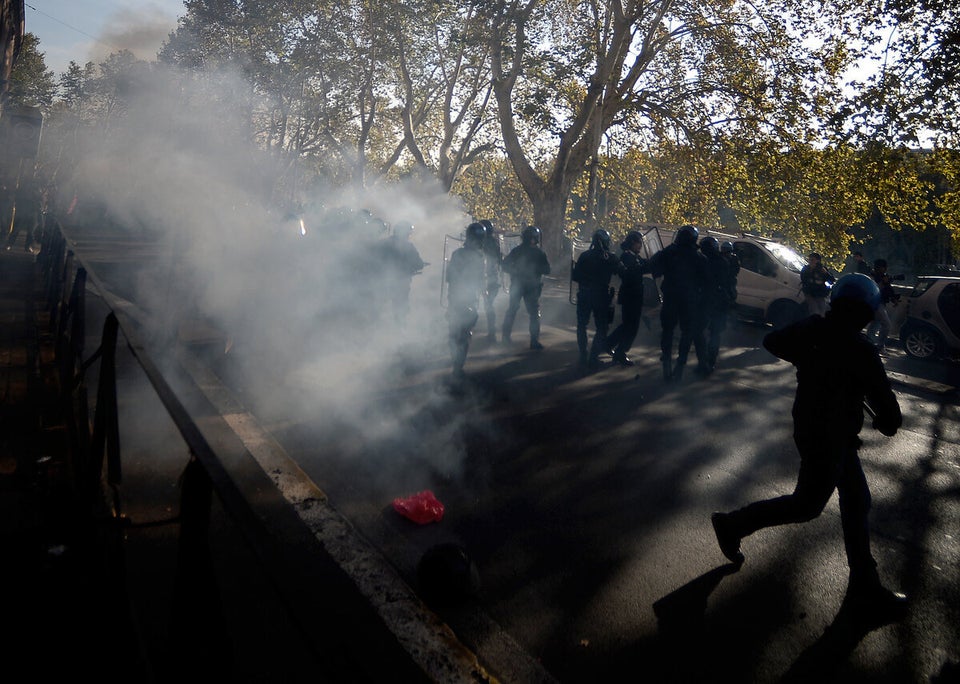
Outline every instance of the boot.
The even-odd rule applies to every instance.
[[[677,363],[675,366],[673,371],[672,380],[680,382],[678,381],[682,380],[684,364]]]
[[[744,562],[744,557],[740,547],[741,538],[735,532],[730,524],[729,518],[729,514],[716,512],[712,514],[711,520],[720,549],[725,557],[737,566],[741,566]]]
[[[662,361],[663,378],[665,382],[670,382],[673,376],[671,362],[668,358]]]
[[[907,595],[883,587],[878,578],[874,579],[858,580],[851,577],[843,603],[843,607],[850,609],[854,616],[865,624],[870,625],[881,625],[900,620],[905,616],[908,605]]]

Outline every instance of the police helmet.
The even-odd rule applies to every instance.
[[[719,242],[715,237],[707,236],[702,239],[699,244],[700,250],[706,255],[712,256],[719,253]]]
[[[874,267],[877,268],[885,268],[889,265],[888,264],[887,260],[880,258],[881,259],[876,259],[874,262]]]
[[[642,234],[638,231],[630,231],[621,243],[621,249],[625,250],[632,244],[636,242],[643,244],[643,238]]]
[[[881,296],[877,285],[871,277],[861,273],[851,273],[843,276],[836,281],[831,289],[830,297],[831,305],[835,304],[838,300],[848,300],[852,302],[859,302],[869,307],[871,311],[875,311],[881,306]]]
[[[491,220],[487,219],[484,219],[479,221],[480,224],[483,225],[486,231],[486,235],[489,237],[495,233],[495,229],[493,224]]]
[[[534,244],[539,244],[541,239],[541,230],[536,226],[532,225],[528,225],[522,231],[521,235],[523,243],[529,243],[532,239]]]
[[[591,249],[602,249],[609,252],[611,241],[611,237],[609,232],[602,229],[598,229],[593,233],[591,244]]]
[[[409,237],[412,233],[414,229],[413,224],[407,221],[401,221],[393,224],[393,235],[403,238]]]
[[[699,236],[699,231],[695,226],[687,224],[681,227],[675,237],[675,242],[680,245],[695,245]]]
[[[723,241],[720,246],[720,254],[729,254],[734,252],[734,246],[732,242],[728,241]]]
[[[469,245],[474,245],[478,246],[482,245],[484,238],[487,233],[485,226],[479,222],[475,222],[468,225],[465,232],[465,243]]]

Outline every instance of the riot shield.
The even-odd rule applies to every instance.
[[[576,292],[574,286],[573,275],[573,271],[577,260],[581,254],[589,249],[591,243],[577,239],[573,239],[571,243],[571,254],[570,275],[568,299],[569,303],[575,305],[576,303]]]
[[[644,275],[644,297],[643,310],[647,311],[658,308],[662,302],[662,296],[660,290],[658,281],[650,274]],[[646,260],[650,260],[655,254],[663,249],[663,241],[659,230],[655,225],[642,233],[643,237],[643,247],[640,255]]]
[[[465,240],[463,235],[455,236],[447,234],[444,238],[443,257],[441,280],[440,302],[442,307],[446,308],[446,291],[447,287],[446,272],[448,263],[451,256],[454,251],[462,246]]]
[[[501,255],[505,257],[516,247],[522,243],[521,233],[515,232],[510,233],[501,233],[497,236],[500,246]],[[510,290],[510,275],[501,271],[501,286],[505,294],[509,294]]]

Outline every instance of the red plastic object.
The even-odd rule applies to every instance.
[[[399,497],[393,500],[393,508],[400,514],[418,524],[425,524],[441,520],[444,513],[444,506],[435,496],[432,491],[425,490],[406,498]]]

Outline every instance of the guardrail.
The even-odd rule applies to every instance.
[[[56,360],[59,374],[62,416],[68,428],[72,478],[82,505],[90,515],[107,515],[118,531],[123,528],[122,500],[118,490],[123,474],[120,446],[116,364],[118,339],[123,339],[175,425],[190,453],[180,479],[180,508],[174,522],[179,524],[176,592],[193,583],[193,594],[174,598],[175,604],[189,606],[192,599],[211,601],[199,593],[211,585],[189,576],[212,572],[208,531],[214,495],[256,557],[292,624],[298,629],[310,654],[321,663],[322,678],[380,681],[395,677],[407,682],[436,680],[420,654],[413,654],[397,635],[397,627],[385,623],[380,611],[318,539],[318,531],[276,491],[275,484],[247,451],[231,453],[229,466],[215,451],[138,336],[138,328],[93,271],[74,252],[62,226],[48,219],[38,260],[45,285],[51,333],[56,335]],[[98,349],[87,357],[84,345],[87,325],[86,296],[88,285],[97,289],[108,309]],[[476,660],[445,633],[431,638],[433,653],[450,653],[476,675]],[[96,403],[91,422],[89,414],[87,372],[99,361]],[[193,654],[201,654],[218,635],[203,635],[193,626]],[[323,494],[315,490],[306,503],[316,511],[322,504]],[[396,589],[386,588],[394,605],[401,600]],[[436,618],[424,617],[423,623],[437,628]],[[311,491],[309,481],[299,483],[300,491]],[[191,627],[182,615],[181,624],[170,629]],[[411,616],[424,607],[415,600]],[[109,503],[105,486],[113,492]]]

